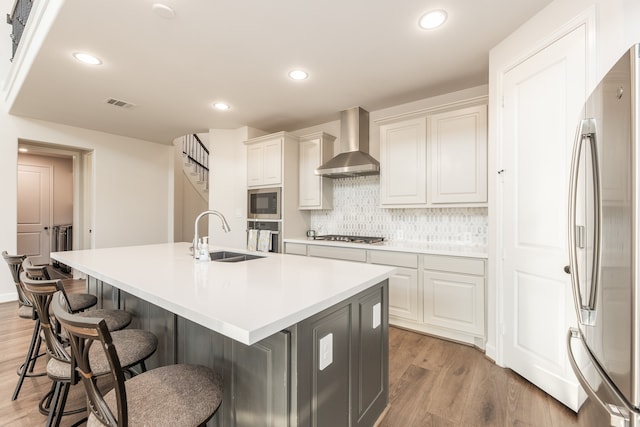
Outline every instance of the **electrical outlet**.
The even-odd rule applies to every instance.
[[[373,329],[376,329],[381,323],[381,303],[377,303],[373,306],[372,313],[372,325]]]
[[[333,335],[331,332],[319,340],[319,370],[321,371],[330,365],[333,361]]]

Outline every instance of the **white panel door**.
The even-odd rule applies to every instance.
[[[17,186],[17,253],[34,257],[34,262],[38,264],[50,264],[51,236],[51,177],[52,171],[51,167],[41,166],[18,165]]]
[[[567,329],[575,323],[569,276],[562,270],[568,261],[567,230],[567,205],[568,183],[572,147],[580,110],[585,99],[586,75],[586,33],[584,27],[579,27],[518,65],[504,75],[504,93],[502,130],[503,178],[503,316],[502,320],[504,364],[574,410],[578,408],[578,385],[568,363],[565,344]]]

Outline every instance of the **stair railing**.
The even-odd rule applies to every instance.
[[[205,183],[208,189],[209,161],[209,151],[196,134],[192,134],[183,136],[183,155],[188,159],[187,161],[194,167],[194,173],[198,175],[198,180]]]
[[[12,32],[10,36],[12,43],[12,56],[10,60],[13,61],[25,27],[33,4],[33,0],[16,0],[12,13],[7,15],[6,19],[8,24],[12,25]]]

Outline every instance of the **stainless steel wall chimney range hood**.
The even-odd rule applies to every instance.
[[[355,107],[341,112],[341,133],[339,141],[341,152],[330,160],[316,169],[315,174],[331,178],[337,178],[379,174],[379,162],[368,154],[369,148],[369,113],[365,110],[359,107]]]

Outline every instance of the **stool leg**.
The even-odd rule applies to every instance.
[[[37,360],[40,355],[39,354],[40,349],[42,341],[42,337],[40,336],[39,329],[38,330],[38,337],[34,350],[32,354],[30,366],[28,371],[29,373],[33,373],[35,366]]]
[[[56,380],[55,385],[55,389],[49,407],[49,412],[46,424],[46,427],[50,427],[53,426],[54,417],[59,410],[58,405],[62,383]]]
[[[26,357],[25,361],[20,369],[19,379],[13,394],[12,400],[16,400],[17,398],[23,382],[29,368],[36,343],[39,339],[40,322],[38,318],[34,326],[34,330]]]
[[[58,407],[58,409],[54,426],[58,427],[60,424],[62,416],[65,415],[64,411],[70,387],[70,382],[65,382],[63,386],[62,393]]]

